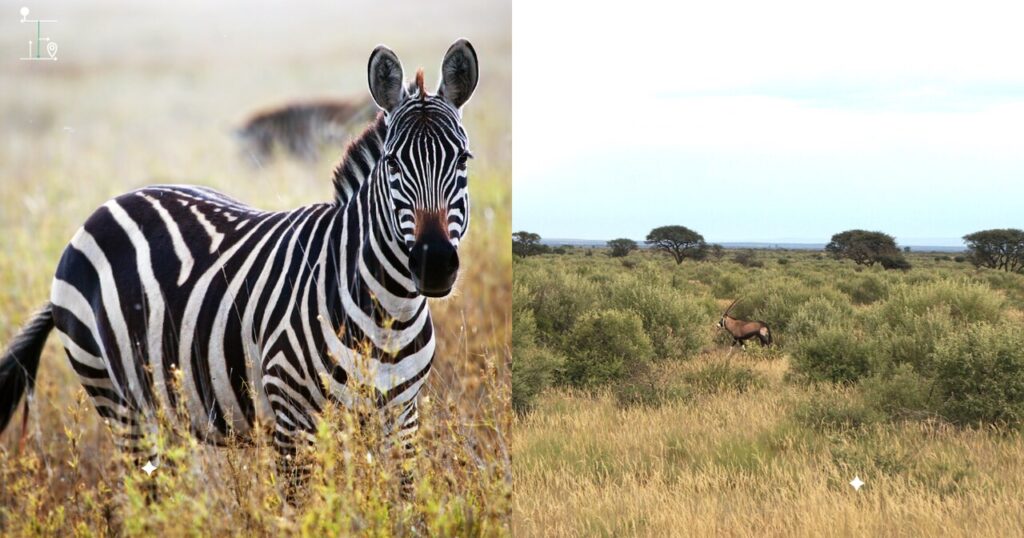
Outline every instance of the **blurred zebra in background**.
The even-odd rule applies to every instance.
[[[341,148],[372,121],[379,110],[370,98],[350,98],[348,99],[325,100],[285,104],[253,114],[235,133],[242,147],[243,158],[255,166],[261,166],[272,161],[277,147],[289,157],[309,163],[318,161],[322,149]]]
[[[411,93],[406,89],[402,67],[394,53],[382,46],[373,51],[368,66],[370,94],[383,113],[348,149],[335,174],[336,200],[283,212],[262,212],[205,187],[153,186],[118,196],[93,212],[65,249],[53,279],[50,300],[17,335],[0,359],[0,432],[7,425],[23,393],[31,393],[47,333],[56,328],[72,365],[99,413],[110,425],[118,445],[141,463],[158,456],[151,441],[161,416],[189,429],[196,437],[211,444],[252,441],[256,423],[272,424],[280,472],[288,478],[290,498],[310,470],[301,457],[313,440],[319,415],[329,402],[372,413],[359,419],[365,427],[379,426],[391,445],[408,458],[419,422],[416,400],[434,359],[435,337],[426,297],[444,297],[452,291],[459,268],[458,245],[468,230],[469,204],[467,183],[468,137],[461,124],[461,107],[470,99],[479,78],[476,52],[466,40],[452,44],[442,62],[442,79],[436,96],[426,92],[421,69]],[[403,475],[403,488],[411,488],[411,477]]]

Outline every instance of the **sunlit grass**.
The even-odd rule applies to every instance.
[[[909,422],[835,431],[816,431],[796,421],[794,410],[818,390],[782,382],[785,359],[762,361],[721,353],[674,368],[672,375],[698,371],[705,361],[723,361],[758,372],[769,384],[751,391],[724,390],[673,401],[659,407],[620,407],[613,395],[553,391],[542,397],[535,411],[515,421],[513,443],[515,488],[513,533],[518,536],[724,535],[729,536],[933,535],[1018,536],[1023,528],[1019,494],[1024,485],[1024,438],[1016,433],[958,429],[938,424]],[[848,483],[857,475],[867,484],[857,492]],[[849,390],[821,388],[826,392]]]
[[[915,385],[919,377],[896,383],[881,375],[864,384],[812,383],[800,375],[795,350],[845,318],[847,329],[867,320],[846,342],[874,345],[889,333],[908,338],[905,357],[929,356],[926,345],[970,328],[968,321],[1020,328],[1024,276],[978,269],[943,255],[912,253],[909,273],[857,268],[807,252],[758,252],[763,268],[745,268],[727,259],[679,265],[651,252],[635,252],[624,262],[596,252],[572,250],[514,261],[516,342],[526,342],[514,357],[523,383],[545,382],[535,399],[526,399],[513,425],[514,535],[525,536],[1018,536],[1024,534],[1020,492],[1024,486],[1024,438],[1019,427],[961,427],[929,408],[901,408],[916,392],[927,397],[929,388]],[[677,342],[622,378],[594,390],[578,391],[559,384],[559,375],[589,341],[572,337],[589,314],[611,307],[663,321],[643,333],[653,342]],[[750,341],[746,349],[729,348],[730,339],[712,325],[735,297],[744,297],[735,310],[740,317],[766,320],[772,327],[777,345],[766,349]],[[873,365],[881,368],[895,360],[880,347],[865,347]],[[822,363],[835,365],[846,347],[823,350]],[[598,362],[606,344],[596,339],[585,358]],[[934,318],[943,332],[929,334],[926,320]],[[849,483],[856,476],[867,484],[857,492]],[[999,403],[1018,405],[1012,390]],[[618,338],[636,338],[635,329]]]

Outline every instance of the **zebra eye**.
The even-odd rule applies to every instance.
[[[392,156],[386,157],[385,163],[387,167],[387,171],[389,175],[395,175],[399,174],[400,170],[399,165],[397,159]]]
[[[465,170],[467,168],[467,164],[468,160],[472,158],[472,154],[468,152],[463,152],[459,157],[457,163],[457,168],[461,170]]]

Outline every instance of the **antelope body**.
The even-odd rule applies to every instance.
[[[733,346],[738,345],[744,345],[746,340],[757,337],[763,347],[772,345],[772,337],[770,329],[767,323],[763,321],[747,320],[738,319],[730,316],[729,313],[739,299],[736,299],[723,313],[718,323],[719,327],[727,331],[733,338]]]

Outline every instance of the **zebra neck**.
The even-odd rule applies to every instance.
[[[343,286],[339,288],[343,306],[355,305],[379,325],[384,325],[392,321],[405,323],[421,312],[425,299],[415,289],[408,267],[408,251],[394,233],[394,212],[385,178],[376,173],[371,173],[370,178],[362,184],[355,197],[340,210],[334,237],[339,244],[338,253],[339,272]]]

